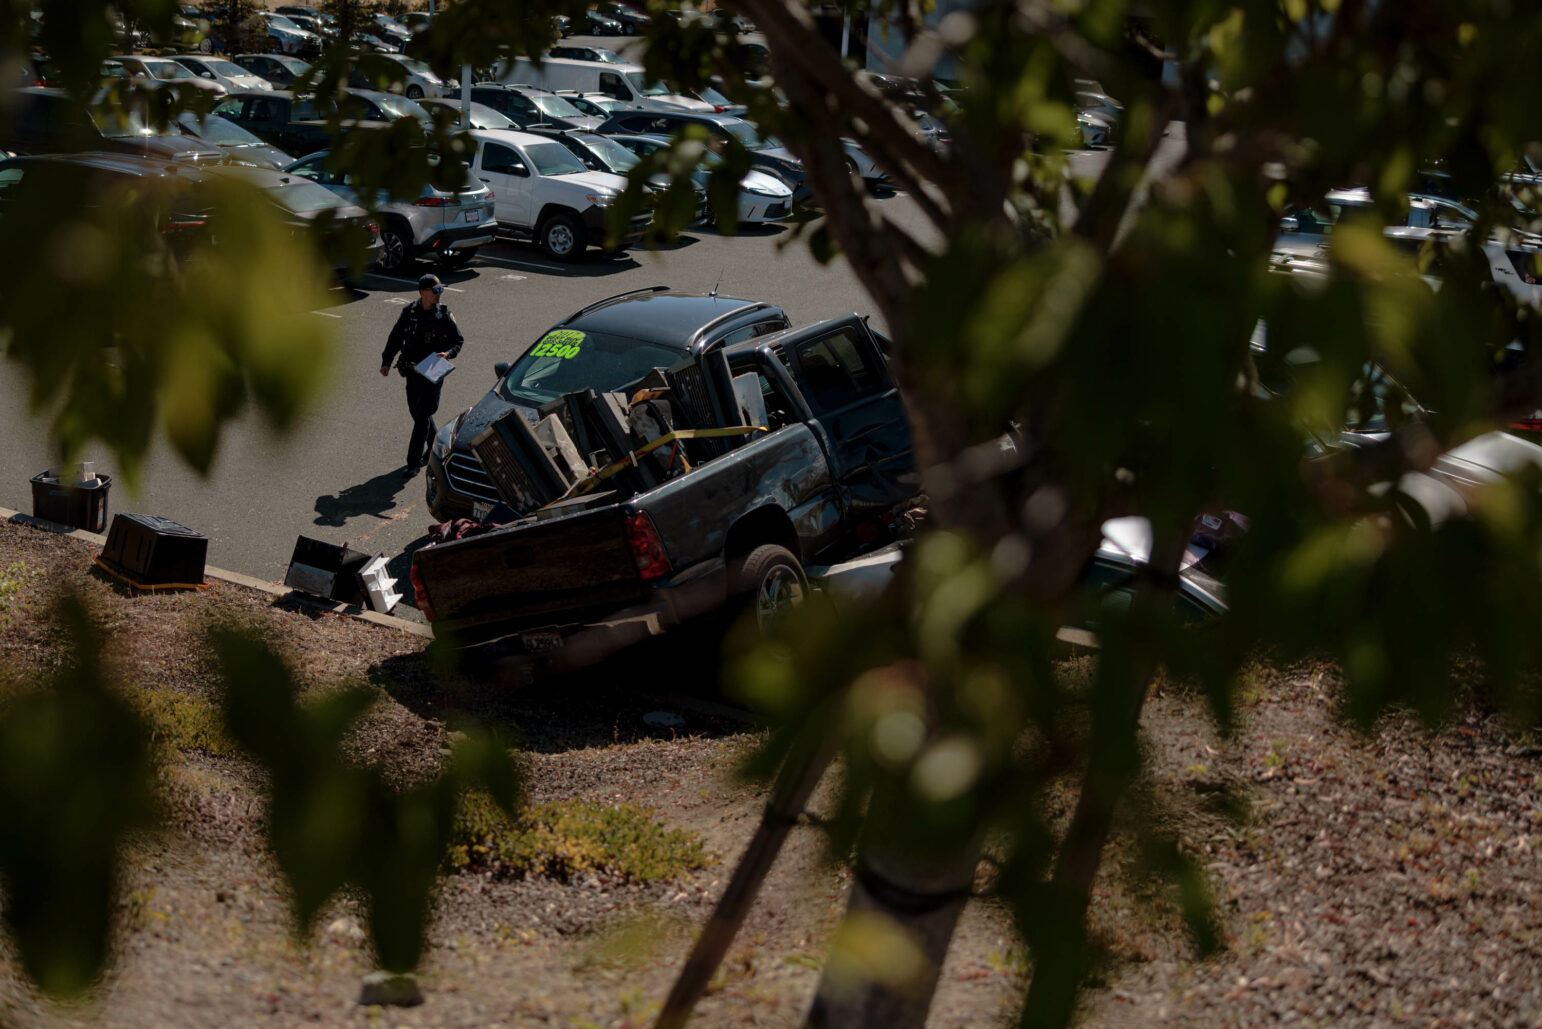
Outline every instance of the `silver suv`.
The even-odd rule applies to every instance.
[[[464,187],[448,192],[427,184],[418,198],[412,201],[394,201],[381,197],[374,204],[359,196],[350,177],[326,168],[329,151],[318,151],[288,166],[284,171],[315,181],[351,203],[378,211],[382,249],[375,266],[387,274],[396,274],[418,257],[431,254],[447,267],[460,268],[469,263],[478,248],[493,241],[498,227],[494,215],[492,190],[466,172]]]

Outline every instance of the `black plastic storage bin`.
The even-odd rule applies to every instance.
[[[203,534],[165,518],[141,514],[120,514],[115,517],[101,557],[103,563],[138,584],[197,586],[203,584],[208,541]]]
[[[106,529],[111,475],[97,475],[97,486],[78,486],[46,481],[49,474],[45,471],[32,477],[33,516],[88,531],[99,533]]]
[[[337,545],[299,535],[284,581],[285,585],[299,591],[349,604],[364,603],[364,591],[358,575],[374,555],[370,552],[350,550],[346,545]]]

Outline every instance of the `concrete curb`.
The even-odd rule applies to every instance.
[[[349,605],[316,597],[240,573],[205,566],[206,577],[269,594],[275,597],[289,597],[323,611],[352,617],[372,624],[426,638],[433,638],[433,630],[427,625],[383,614],[355,605]],[[106,536],[0,507],[0,520],[78,539],[100,548],[105,546]]]

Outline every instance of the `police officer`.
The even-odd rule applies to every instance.
[[[424,464],[423,452],[426,442],[432,439],[436,431],[433,418],[439,404],[442,382],[431,382],[415,371],[414,367],[432,353],[453,361],[465,342],[453,316],[439,298],[445,288],[435,274],[424,274],[418,282],[420,300],[404,309],[391,332],[382,355],[380,374],[386,376],[394,359],[399,373],[406,377],[406,398],[414,426],[409,440],[405,475],[411,478]]]

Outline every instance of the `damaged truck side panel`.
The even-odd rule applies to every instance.
[[[877,541],[882,519],[911,500],[917,489],[909,427],[880,350],[862,319],[850,316],[700,354],[694,360],[717,368],[701,376],[719,424],[742,422],[742,410],[721,385],[728,378],[758,377],[768,429],[724,445],[731,449],[642,492],[583,495],[489,533],[417,551],[413,563],[414,586],[439,635],[470,645],[503,639],[541,657],[548,669],[586,664],[634,640],[722,608],[754,585],[742,581],[743,559],[765,544],[785,548],[798,563],[840,560]]]

